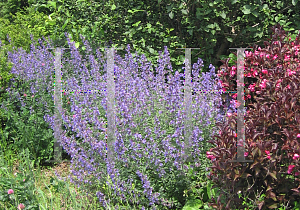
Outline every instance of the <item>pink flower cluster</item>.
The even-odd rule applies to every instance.
[[[216,158],[213,154],[212,152],[211,154],[212,147],[209,152],[208,150],[206,153],[206,157],[212,161],[215,161],[216,159]]]
[[[287,173],[290,174],[291,174],[295,166],[296,165],[290,165],[289,164]],[[270,151],[266,150],[265,151],[266,155],[267,153],[267,157],[268,159],[272,158],[270,156]],[[296,160],[300,157],[299,154],[294,154],[293,159],[294,160]],[[299,174],[299,172],[295,172],[295,176],[298,176]],[[297,137],[300,137],[300,134],[298,134]]]
[[[25,208],[24,204],[20,203],[18,206],[18,210],[20,210],[25,209]],[[13,189],[9,189],[8,192],[8,194],[13,194],[14,193]],[[26,179],[22,180],[25,181],[25,180]]]

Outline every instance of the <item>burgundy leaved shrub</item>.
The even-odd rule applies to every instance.
[[[213,148],[206,154],[212,161],[212,172],[209,177],[220,190],[217,198],[212,199],[211,206],[218,209],[243,209],[248,206],[242,203],[243,199],[239,198],[239,194],[255,205],[257,209],[276,209],[283,205],[288,209],[292,208],[295,200],[300,200],[299,170],[300,140],[300,75],[299,54],[300,47],[299,34],[293,42],[287,36],[281,26],[277,25],[272,28],[273,34],[270,40],[264,42],[265,48],[254,46],[253,52],[246,51],[244,79],[245,83],[245,98],[248,110],[245,116],[245,158],[254,161],[243,165],[243,163],[229,162],[231,160],[236,160],[237,151],[236,140],[236,113],[228,115],[226,122],[222,124],[216,123],[220,130],[218,135],[214,136],[210,142],[217,146]],[[237,88],[233,82],[237,80],[236,66],[229,67],[225,61],[223,67],[225,71],[219,70],[218,74],[221,78],[223,88],[233,91]],[[263,199],[259,201],[260,195],[266,195]],[[232,94],[232,98],[236,99],[236,94]]]

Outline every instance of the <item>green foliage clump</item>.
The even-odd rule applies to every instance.
[[[33,11],[29,12],[18,12],[13,16],[15,20],[11,21],[3,18],[0,19],[0,25],[1,29],[0,34],[1,45],[0,50],[0,82],[1,86],[0,93],[0,104],[7,102],[10,97],[6,90],[14,84],[18,84],[18,89],[20,84],[25,84],[22,78],[16,77],[11,71],[13,64],[8,58],[8,52],[12,52],[17,48],[21,48],[28,52],[30,51],[30,46],[32,42],[31,37],[32,34],[35,41],[43,36],[47,36],[52,29],[50,24],[45,24],[50,19],[45,14]],[[7,154],[12,152],[17,153],[19,148],[14,144],[17,139],[22,139],[23,134],[19,132],[15,124],[19,120],[13,121],[10,120],[9,113],[13,113],[17,116],[22,115],[21,104],[16,102],[15,102],[6,108],[9,110],[0,107],[0,130],[1,134],[0,139],[1,139],[0,144],[3,151],[5,152],[6,158],[11,159],[7,156],[12,154]],[[49,149],[45,153],[43,158],[50,158],[46,156],[50,152],[51,148]],[[15,79],[15,82],[14,82],[10,79]]]

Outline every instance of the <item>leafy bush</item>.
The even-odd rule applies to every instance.
[[[157,52],[162,49],[164,45],[168,46],[173,68],[183,74],[181,67],[184,58],[184,50],[176,50],[175,48],[191,47],[202,49],[198,50],[192,50],[192,62],[196,64],[198,56],[203,59],[206,65],[202,68],[202,72],[209,72],[209,64],[219,65],[219,55],[231,53],[228,48],[246,46],[256,42],[268,36],[268,28],[279,22],[288,30],[292,32],[300,26],[299,11],[299,1],[275,1],[253,2],[252,0],[234,1],[229,6],[227,1],[216,0],[208,2],[204,0],[194,1],[177,1],[169,0],[159,1],[109,0],[104,2],[100,1],[65,0],[52,1],[42,0],[29,0],[30,10],[36,10],[50,16],[56,28],[55,37],[59,39],[64,39],[64,31],[70,33],[75,43],[80,44],[80,34],[86,37],[88,41],[98,47],[103,47],[110,39],[115,47],[123,46],[125,50],[118,50],[120,55],[124,56],[126,52],[124,43],[131,44],[133,50],[145,55],[154,65],[159,56]],[[81,48],[85,46],[79,45],[79,51],[84,52]],[[65,42],[63,46],[69,46]]]
[[[0,82],[1,86],[0,95],[0,104],[8,100],[10,96],[7,90],[8,86],[12,87],[14,82],[16,88],[20,88],[24,83],[21,77],[17,78],[14,74],[10,74],[13,64],[8,59],[8,52],[20,47],[27,52],[30,52],[31,37],[29,36],[33,34],[33,39],[37,41],[37,37],[45,36],[52,32],[51,25],[44,24],[50,19],[45,14],[33,11],[31,12],[18,12],[13,16],[13,20],[0,18],[0,25],[1,29],[0,34],[1,45],[0,50]],[[2,149],[5,153],[5,158],[12,158],[7,156],[13,151],[16,155],[19,151],[18,146],[14,145],[16,139],[22,138],[23,133],[19,132],[14,123],[19,121],[18,116],[22,115],[21,104],[15,100],[7,109],[0,108],[1,138],[0,144]],[[9,119],[9,113],[16,114],[14,121]]]
[[[10,51],[8,54],[8,60],[13,63],[13,66],[11,72],[16,78],[11,79],[11,83],[7,89],[9,96],[6,100],[2,102],[2,108],[5,110],[7,119],[3,132],[6,139],[12,132],[14,135],[12,143],[11,141],[10,149],[16,152],[22,149],[28,148],[30,152],[30,158],[38,162],[51,159],[53,155],[53,146],[54,138],[52,130],[49,128],[49,124],[45,122],[43,117],[49,109],[53,112],[53,99],[49,93],[52,91],[51,86],[53,84],[47,84],[49,88],[41,88],[43,84],[45,85],[45,78],[52,76],[52,71],[45,72],[44,62],[36,59],[42,54],[38,52],[29,56],[24,56],[27,52],[19,48],[13,55]],[[37,68],[44,69],[43,78],[38,78],[35,72]],[[44,48],[46,57],[43,59],[47,59],[52,54]],[[31,50],[35,50],[34,46]],[[41,39],[39,44],[42,44]],[[53,61],[53,58],[48,62]]]
[[[247,198],[260,209],[275,209],[282,205],[290,208],[293,201],[299,199],[299,180],[300,128],[300,82],[299,49],[300,45],[299,41],[300,33],[293,42],[287,36],[281,26],[277,26],[272,28],[273,34],[270,40],[265,42],[265,49],[254,45],[254,53],[246,51],[245,66],[245,88],[246,94],[251,94],[251,98],[255,97],[256,101],[248,104],[249,109],[245,117],[245,156],[254,161],[248,165],[242,165],[242,163],[232,163],[228,161],[236,159],[236,113],[228,115],[227,121],[223,124],[217,124],[221,132],[209,142],[217,146],[208,151],[208,156],[212,161],[212,172],[209,177],[221,190],[217,201],[213,199],[212,206],[221,209],[243,209],[242,201],[239,197]],[[223,82],[222,87],[233,90],[234,86],[233,82],[236,78],[236,72],[230,74],[234,67],[225,66],[225,72],[221,73]],[[261,200],[257,199],[263,195],[266,197]],[[236,94],[231,96],[236,99]]]
[[[17,0],[8,0],[4,1],[1,1],[0,4],[0,17],[2,17],[11,21],[15,18],[13,16],[18,12],[26,10],[26,9],[29,5],[27,0],[21,0],[23,1]]]

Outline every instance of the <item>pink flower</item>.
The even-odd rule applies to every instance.
[[[34,96],[35,95],[30,96],[33,98]]]
[[[211,160],[215,158],[214,155],[207,154],[207,156],[206,154],[207,158]]]
[[[235,75],[237,73],[234,71],[230,71],[230,73],[231,77]]]
[[[42,67],[43,66],[46,64],[42,63]]]
[[[66,95],[66,92],[64,92],[64,95]]]
[[[290,89],[291,89],[290,85],[288,85],[287,88]]]
[[[274,57],[273,55],[273,60],[277,59],[278,57],[276,54]]]
[[[248,156],[248,152],[245,152],[244,155],[246,158]]]
[[[19,210],[21,210],[25,208],[24,204],[20,203],[18,207]]]
[[[267,53],[266,58],[270,58],[269,53],[268,55]]]
[[[268,74],[268,72],[265,68],[264,70],[263,68],[262,73],[267,74]]]
[[[267,150],[265,150],[265,153],[268,155],[271,153]]]
[[[295,166],[296,165],[289,165],[288,170],[288,174],[291,174],[292,171]]]
[[[255,84],[251,84],[253,85],[249,85],[248,89],[252,92],[256,91],[255,90]]]
[[[295,176],[299,176],[299,172],[295,172]]]
[[[295,160],[300,157],[299,156],[298,154],[294,154],[293,159],[294,160]]]
[[[15,192],[11,189],[9,189],[8,192],[8,194],[13,194]]]
[[[290,55],[285,55],[284,61],[288,61],[290,59]]]
[[[227,115],[229,117],[233,114],[228,112]]]
[[[248,99],[251,99],[251,95],[249,93],[247,96]]]
[[[77,115],[73,115],[73,118],[77,117],[75,116]]]
[[[297,137],[300,138],[300,133],[299,134],[298,132]]]
[[[268,154],[267,158],[270,159],[270,156]]]
[[[23,179],[23,182],[25,182],[25,179]]]
[[[28,94],[24,94],[25,98],[27,95]]]
[[[296,73],[295,71],[292,71],[287,74],[290,76]]]
[[[235,100],[237,96],[237,93],[236,93],[233,95],[232,96]]]
[[[277,83],[276,86],[278,89],[280,87],[280,83]]]
[[[264,83],[263,83],[259,85],[261,88],[261,90],[265,88],[266,88],[266,84]]]
[[[253,73],[253,75],[254,77],[258,75],[258,73],[256,69]]]
[[[246,56],[248,57],[252,56],[252,51],[245,51]]]

